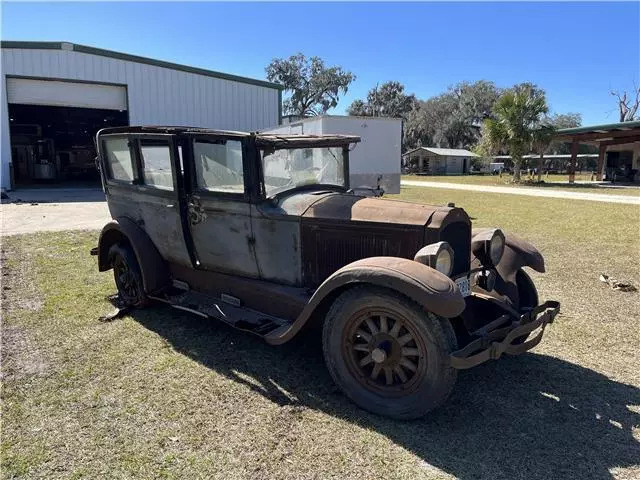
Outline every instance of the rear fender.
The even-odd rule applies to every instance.
[[[105,271],[112,268],[109,257],[109,251],[112,245],[124,241],[131,245],[141,270],[144,290],[147,294],[155,292],[163,288],[169,284],[170,278],[168,267],[150,238],[143,229],[132,220],[126,217],[119,217],[104,226],[100,235],[98,245],[98,271]]]
[[[393,257],[372,257],[356,261],[338,270],[320,285],[293,324],[285,330],[275,332],[266,338],[267,342],[273,344],[282,344],[294,337],[317,311],[323,311],[334,298],[346,288],[359,284],[369,284],[387,288],[398,292],[412,299],[429,311],[446,318],[452,318],[461,314],[465,307],[465,301],[456,284],[448,277],[432,268],[411,260]]]

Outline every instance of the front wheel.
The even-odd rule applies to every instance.
[[[328,313],[323,330],[323,347],[326,364],[334,380],[347,396],[361,407],[371,412],[399,419],[409,419],[421,417],[444,402],[451,393],[457,377],[457,371],[450,366],[449,355],[458,347],[450,321],[426,311],[413,301],[393,291],[371,286],[360,286],[349,289],[337,298]]]

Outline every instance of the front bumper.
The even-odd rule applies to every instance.
[[[463,348],[454,352],[450,355],[451,367],[458,369],[468,369],[492,359],[496,360],[504,353],[515,355],[521,354],[536,346],[541,341],[546,325],[553,322],[560,309],[560,304],[556,301],[547,301],[521,316],[516,320],[509,322],[515,317],[505,314],[472,334],[478,337]],[[540,331],[532,338],[520,343],[512,343],[525,336],[540,327]]]

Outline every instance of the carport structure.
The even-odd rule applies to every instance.
[[[580,144],[597,146],[599,150],[597,173],[597,180],[602,180],[605,167],[608,171],[628,171],[629,180],[636,179],[640,161],[640,121],[633,121],[609,124],[563,129],[556,131],[556,141],[571,143],[571,156],[569,168],[569,182],[574,183],[576,164]]]

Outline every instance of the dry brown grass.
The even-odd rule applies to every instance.
[[[637,207],[548,199],[525,199],[512,196],[405,188],[402,197],[414,201],[463,204],[478,225],[499,225],[529,237],[540,246],[547,259],[548,274],[535,276],[543,297],[563,301],[562,313],[534,353],[493,362],[462,373],[449,403],[421,421],[397,422],[371,415],[355,407],[334,386],[324,366],[317,338],[310,334],[282,347],[269,347],[259,339],[212,322],[162,307],[152,307],[107,324],[96,320],[112,308],[106,298],[114,289],[110,274],[100,274],[87,250],[96,243],[96,233],[58,233],[4,238],[5,286],[28,289],[28,297],[42,302],[25,302],[12,294],[3,298],[2,478],[358,478],[437,478],[570,479],[639,478],[640,472],[639,293],[612,292],[596,278],[601,271],[640,286],[640,212]],[[34,362],[43,368],[30,370]]]

